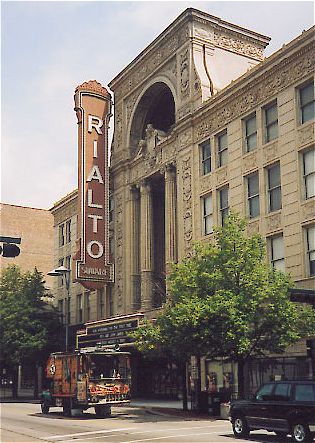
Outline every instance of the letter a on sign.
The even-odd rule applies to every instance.
[[[80,247],[75,257],[76,273],[75,279],[88,289],[97,289],[103,287],[106,282],[113,281],[113,268],[109,261],[108,216],[109,183],[108,162],[108,151],[107,140],[109,119],[111,114],[111,97],[108,91],[99,82],[91,81],[77,87],[75,93],[75,108],[78,119],[79,199],[80,204],[78,222],[78,231],[80,239]]]

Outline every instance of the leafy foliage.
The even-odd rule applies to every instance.
[[[41,361],[51,349],[58,350],[61,324],[57,311],[43,299],[49,295],[44,287],[43,274],[36,269],[32,272],[22,273],[20,269],[15,265],[11,265],[3,270],[0,281],[0,314],[1,318],[0,331],[1,360],[8,366],[13,366],[25,361]]]
[[[255,356],[261,356],[268,352],[277,353],[284,352],[287,346],[310,334],[315,334],[315,312],[311,307],[290,302],[289,289],[294,285],[289,275],[272,269],[266,259],[266,246],[261,236],[257,234],[250,236],[246,235],[246,222],[236,214],[231,213],[223,227],[215,228],[213,243],[196,245],[192,256],[173,266],[168,282],[170,296],[167,305],[154,324],[145,323],[135,334],[136,346],[143,352],[157,352],[169,354],[185,360],[191,355],[207,355],[211,357],[225,357],[240,364]]]

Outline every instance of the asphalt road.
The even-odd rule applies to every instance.
[[[242,443],[248,442],[248,440],[235,440],[229,422],[225,420],[216,420],[204,418],[186,418],[163,414],[157,414],[140,407],[113,408],[111,418],[96,418],[93,410],[86,411],[83,416],[68,418],[63,416],[60,408],[53,408],[49,414],[45,415],[40,412],[40,405],[28,403],[1,403],[1,443],[15,442],[20,443],[46,442],[59,443],[159,443],[196,443],[201,442],[214,443],[233,443],[237,442]],[[274,443],[279,442],[273,433],[257,432],[251,434],[251,442]]]

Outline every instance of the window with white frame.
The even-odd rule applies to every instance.
[[[202,203],[203,221],[202,235],[207,235],[213,232],[213,211],[212,194],[210,194],[203,197],[202,198]]]
[[[281,209],[282,205],[281,188],[281,180],[280,165],[281,164],[277,163],[267,168],[267,173],[268,195],[268,208],[269,212],[272,212]]]
[[[220,217],[221,225],[223,225],[225,220],[229,213],[229,190],[228,186],[225,187],[219,190],[219,195],[220,213]]]
[[[277,138],[278,136],[278,114],[277,103],[275,102],[270,105],[269,105],[264,108],[264,112],[265,134],[265,143],[267,143]]]
[[[313,81],[301,87],[298,89],[299,95],[300,120],[300,124],[302,124],[313,119],[314,119],[315,110],[314,93],[314,83]]]
[[[309,276],[315,276],[315,225],[306,228],[306,234],[307,252],[308,266],[308,270]]]
[[[313,148],[304,152],[303,153],[303,176],[304,180],[305,198],[308,199],[314,196],[315,194],[315,148]]]
[[[256,173],[251,175],[247,177],[247,191],[248,207],[250,219],[259,216],[260,212],[259,188],[259,176],[258,172]]]
[[[82,323],[83,321],[83,303],[82,294],[77,294],[76,298],[77,316],[77,323]]]
[[[227,130],[216,136],[217,143],[218,159],[218,167],[224,166],[228,161],[228,145]]]
[[[65,230],[64,224],[60,224],[62,225],[59,225],[59,247],[63,246],[65,243],[65,237],[64,228]]]
[[[249,152],[253,150],[257,147],[257,130],[256,117],[256,113],[255,113],[250,116],[244,120],[245,143],[245,145],[246,152]]]
[[[71,219],[66,222],[65,229],[66,233],[65,234],[66,238],[66,242],[69,243],[71,242]]]
[[[210,141],[209,139],[198,145],[200,146],[201,166],[201,171],[202,175],[205,175],[211,172],[211,152]]]
[[[284,243],[283,236],[282,234],[270,238],[270,246],[271,262],[273,269],[277,270],[282,271],[284,272],[285,268],[284,249]]]

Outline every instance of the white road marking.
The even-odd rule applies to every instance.
[[[104,430],[94,431],[84,432],[71,434],[59,435],[55,435],[46,437],[42,437],[46,440],[55,440],[72,437],[83,436],[87,435],[104,433],[115,432],[130,430],[135,429],[133,428],[120,428],[116,429],[110,430]]]
[[[120,443],[132,443],[149,441],[165,439],[172,439],[182,437],[189,437],[189,435],[185,434],[180,434],[182,435],[167,436],[157,437],[153,437],[146,439],[128,440]],[[210,432],[198,433],[190,434],[194,436],[205,435],[215,435],[221,433],[217,431],[214,432]]]
[[[131,435],[140,434],[150,433],[161,432],[178,431],[183,430],[183,426],[179,428],[174,428],[158,429],[143,431],[138,431],[128,433]],[[112,435],[103,435],[99,436],[93,436],[86,438],[82,439],[78,439],[62,440],[63,443],[78,442],[84,442],[87,440],[91,439],[108,438],[112,437]],[[192,431],[196,429],[206,429],[225,426],[223,423],[219,425],[202,426],[198,426],[187,428],[185,428],[187,431],[192,430]],[[107,432],[115,432],[118,430],[114,430],[110,431],[103,431],[104,433]],[[156,437],[152,439],[156,439],[165,438],[167,437]],[[96,432],[91,432],[90,434],[96,434]],[[170,438],[175,438],[175,436],[174,436]],[[143,441],[145,441],[148,439],[144,439]],[[195,435],[200,435],[198,434],[192,434]],[[100,433],[100,431],[96,431],[99,433]],[[135,428],[131,428],[129,429],[133,429]],[[78,435],[80,434],[75,434]]]

